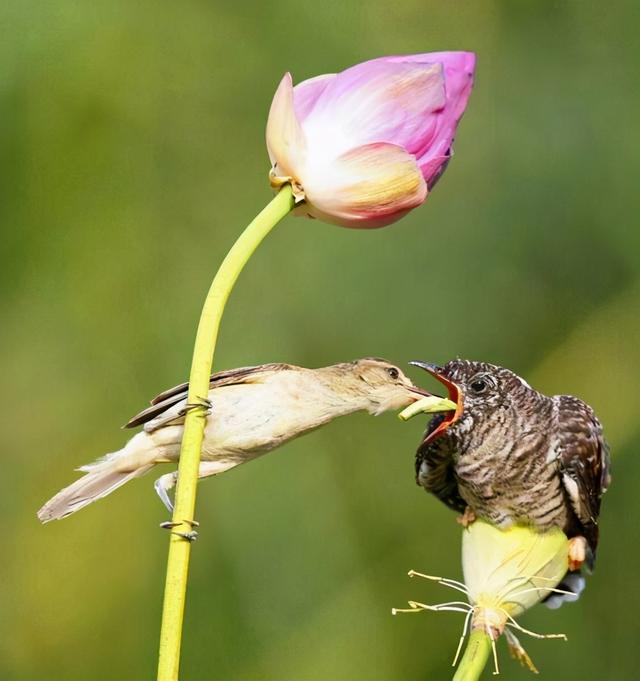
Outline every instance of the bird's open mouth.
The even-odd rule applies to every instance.
[[[421,368],[429,373],[448,389],[448,397],[456,406],[455,410],[451,410],[442,412],[441,420],[437,427],[423,440],[422,445],[427,444],[439,437],[448,428],[457,421],[462,412],[463,406],[463,396],[462,392],[457,385],[445,377],[442,373],[442,368],[434,364],[418,361],[411,361],[410,364]]]

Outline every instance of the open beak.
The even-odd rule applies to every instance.
[[[423,398],[432,396],[433,394],[419,387],[414,385],[415,386],[407,387],[407,390],[415,395],[414,400],[419,400]]]
[[[438,437],[459,418],[463,408],[463,398],[462,393],[456,384],[446,378],[442,372],[442,368],[434,364],[418,361],[411,361],[410,364],[418,367],[426,371],[447,388],[448,394],[448,399],[444,398],[433,398],[440,400],[440,406],[449,405],[445,408],[429,409],[418,409],[413,413],[417,413],[420,411],[428,413],[438,411],[445,411],[447,412],[441,422],[434,431],[429,434],[427,438],[423,440],[422,445],[427,444]],[[402,414],[417,406],[421,402],[417,402],[406,409]]]

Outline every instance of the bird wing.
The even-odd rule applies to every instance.
[[[189,382],[185,382],[161,393],[151,400],[151,406],[145,409],[133,417],[125,424],[124,428],[131,428],[154,421],[153,426],[144,429],[151,431],[170,423],[174,423],[183,418],[184,414],[177,415],[172,413],[168,415],[166,420],[156,418],[188,397]],[[270,363],[261,365],[232,369],[215,373],[210,376],[209,387],[210,391],[224,386],[255,383],[260,383],[275,372],[297,368],[292,365],[281,363]]]
[[[582,534],[586,539],[594,556],[598,540],[598,521],[602,496],[610,483],[610,461],[608,445],[604,439],[601,426],[592,409],[579,399],[568,396],[561,396],[556,398],[559,407],[558,418],[558,467],[564,489],[570,506],[578,522],[578,527],[570,528],[570,533]]]
[[[451,509],[460,513],[464,512],[466,505],[459,492],[457,479],[455,472],[452,444],[445,433],[433,441],[426,444],[421,444],[416,453],[415,467],[417,484],[435,496]],[[443,415],[437,415],[430,422],[423,438],[423,442],[438,426],[442,420]]]

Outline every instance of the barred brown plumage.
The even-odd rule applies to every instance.
[[[609,483],[609,453],[600,424],[592,409],[578,398],[564,395],[548,397],[539,392],[510,370],[487,363],[457,359],[441,367],[415,361],[448,387],[450,399],[459,404],[455,414],[439,415],[431,421],[416,454],[416,482],[457,512],[471,512],[502,528],[517,524],[528,524],[542,531],[559,526],[584,554],[573,561],[571,576],[562,586],[576,593],[574,598],[553,597],[550,601],[553,607],[563,600],[576,600],[583,581],[576,577],[583,559],[592,570],[598,542],[598,521],[601,499]]]

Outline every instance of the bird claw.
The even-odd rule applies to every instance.
[[[186,519],[181,521],[165,521],[160,524],[160,528],[165,529],[172,530],[171,534],[177,535],[190,542],[195,541],[198,537],[198,533],[195,528],[198,528],[200,525],[199,521]],[[173,531],[174,528],[178,527],[183,524],[186,524],[191,527],[191,531],[185,532]]]
[[[463,514],[457,517],[456,521],[466,529],[477,519],[475,512],[467,505]]]
[[[159,524],[160,529],[172,529],[180,525],[182,523],[178,522],[168,521],[164,521]]]
[[[194,530],[189,532],[180,532],[172,531],[171,534],[178,536],[191,543],[198,538],[198,532]]]
[[[198,410],[204,410],[204,417],[211,415],[212,411],[212,401],[206,398],[197,397],[194,402],[187,402],[184,406],[179,413],[180,416],[185,416],[189,411]]]
[[[191,519],[184,519],[180,521],[175,521],[171,520],[160,523],[160,528],[171,530],[171,533],[176,535],[190,542],[196,541],[198,534],[196,530],[200,525],[198,521]],[[173,513],[174,507],[168,495],[168,490],[174,487],[178,476],[177,471],[160,477],[154,484],[157,493],[171,514]],[[172,531],[183,524],[187,525],[192,529],[188,532]]]
[[[177,478],[177,471],[164,475],[157,479],[154,484],[155,491],[171,515],[173,513],[174,507],[168,493],[169,489],[171,489],[175,486]]]

